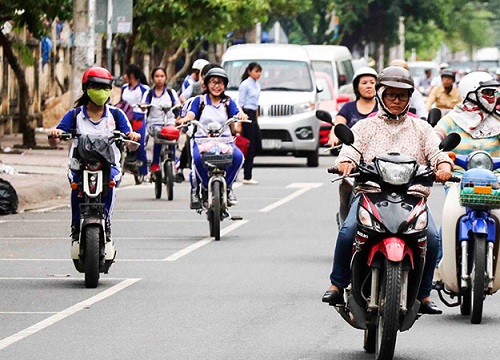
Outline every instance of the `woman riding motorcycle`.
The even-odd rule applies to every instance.
[[[498,98],[497,93],[500,83],[489,74],[485,72],[472,72],[462,78],[459,84],[459,91],[463,101],[455,106],[452,110],[438,122],[434,129],[439,138],[443,138],[448,134],[452,132],[458,133],[461,137],[461,143],[454,149],[454,153],[462,155],[467,155],[476,150],[483,150],[489,153],[493,157],[500,157],[500,117],[496,114],[495,107]],[[455,175],[459,176],[463,174],[464,170],[458,166],[455,170]],[[438,260],[438,264],[442,256],[442,244],[440,241]],[[436,271],[435,278],[436,281],[440,280],[440,274]],[[457,197],[457,207],[459,205]]]
[[[234,101],[223,93],[228,83],[228,77],[224,69],[219,66],[209,69],[204,78],[205,92],[197,97],[192,101],[185,117],[178,120],[178,123],[183,124],[195,119],[204,125],[214,122],[224,125],[229,118],[236,117],[241,120],[247,120],[248,116],[242,111]],[[208,172],[203,163],[196,141],[193,141],[192,147],[193,161],[193,171],[190,176],[191,184],[191,196],[190,209],[201,209],[201,203],[199,195],[200,182],[208,184]],[[232,186],[242,166],[244,158],[240,150],[232,143],[233,150],[233,164],[227,168],[226,175],[226,180],[228,187],[228,195],[227,199],[229,205],[236,205],[238,201],[233,192]],[[237,133],[241,132],[241,123],[236,123],[231,129],[227,128],[222,136],[231,136],[231,130]],[[195,140],[199,137],[205,137],[203,131],[198,130],[194,135]]]
[[[89,134],[96,135],[112,136],[115,129],[126,134],[132,141],[140,141],[140,135],[134,132],[125,114],[119,109],[105,104],[110,97],[113,78],[109,71],[100,67],[92,67],[85,72],[82,79],[82,86],[83,94],[77,101],[75,108],[67,112],[57,126],[48,132],[50,145],[55,146],[61,141],[59,137],[63,132],[69,132],[73,131],[82,136]],[[72,210],[71,235],[72,241],[78,241],[80,229],[80,213],[79,204],[82,199],[77,188],[71,191],[71,206]],[[106,220],[106,236],[111,239],[111,216],[114,203],[115,189],[111,187],[104,197]],[[121,169],[119,168],[120,152],[114,143],[112,147],[115,157],[115,163],[111,168],[110,181],[114,181],[117,187],[121,179]],[[68,174],[69,181],[78,183],[82,176],[82,171],[75,171],[70,168]],[[74,157],[79,138],[75,138],[70,151],[70,160]],[[134,150],[138,147],[127,143],[128,147]]]
[[[365,119],[352,127],[355,140],[353,146],[360,151],[366,161],[371,161],[375,156],[396,151],[415,158],[419,164],[426,165],[430,161],[435,170],[436,180],[443,182],[450,179],[453,163],[447,155],[442,153],[431,158],[430,156],[439,152],[439,139],[429,124],[421,120],[407,115],[411,96],[414,90],[414,84],[411,74],[403,67],[391,66],[384,69],[377,78],[376,93],[380,108],[376,115]],[[349,285],[350,279],[350,264],[352,253],[352,246],[357,228],[356,220],[359,197],[359,193],[351,205],[349,212],[338,234],[334,256],[333,268],[330,277],[331,285],[323,296],[322,301],[333,305],[343,303],[343,289]],[[431,217],[429,215],[428,228],[428,245],[424,271],[418,297],[421,303],[420,312],[430,314],[439,314],[443,312],[430,300],[430,293],[432,285],[432,279],[437,256],[439,234]],[[337,159],[335,164],[340,174],[349,175],[355,167],[360,158],[360,154],[351,147],[343,147]]]
[[[378,106],[375,96],[375,87],[378,74],[373,68],[367,67],[362,67],[355,72],[353,79],[353,88],[356,96],[356,100],[345,104],[338,112],[334,122],[334,125],[341,123],[351,127],[359,120],[365,118],[378,110]],[[328,146],[335,146],[339,144],[339,140],[334,133],[334,128],[333,126],[329,136]]]

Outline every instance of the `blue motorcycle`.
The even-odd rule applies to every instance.
[[[444,204],[442,222],[443,258],[439,264],[439,274],[442,280],[437,282],[436,288],[443,303],[449,307],[460,306],[461,315],[470,315],[470,322],[477,325],[482,321],[483,303],[486,296],[494,294],[500,287],[500,277],[497,273],[500,269],[500,262],[499,249],[497,238],[500,215],[500,184],[494,170],[500,169],[500,158],[492,158],[486,151],[476,151],[468,155],[455,155],[454,163],[465,170],[460,183],[454,184],[450,187]],[[447,301],[443,294],[447,295],[453,300]]]

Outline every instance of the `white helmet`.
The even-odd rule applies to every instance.
[[[378,76],[378,73],[373,68],[369,67],[360,67],[355,73],[353,77],[352,84],[353,82],[353,89],[356,95],[356,99],[360,97],[358,89],[359,82],[361,77],[364,76],[373,76],[376,80]]]
[[[485,72],[475,71],[464,76],[459,83],[459,92],[464,102],[468,101],[479,106],[482,109],[490,113],[494,110],[495,105],[485,100],[481,94],[481,91],[485,89],[492,89],[496,90],[500,85],[498,81],[494,80],[490,74]]]
[[[203,59],[198,59],[195,61],[194,62],[192,66],[192,69],[197,70],[199,70],[204,66],[209,63],[207,60]]]
[[[450,65],[448,63],[444,62],[439,65],[439,66],[441,70],[449,67]]]

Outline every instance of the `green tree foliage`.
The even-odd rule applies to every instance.
[[[7,21],[11,22],[14,26],[15,31],[25,27],[34,38],[38,39],[47,32],[47,28],[44,24],[43,18],[51,20],[58,16],[62,19],[68,18],[72,12],[72,0],[38,0],[34,1],[18,0],[0,0],[0,27]],[[24,71],[24,67],[27,62],[28,66],[33,60],[28,51],[25,44],[18,39],[15,35],[6,35],[0,30],[0,44],[3,48],[4,54],[17,79],[19,87],[19,114],[20,128],[23,135],[23,145],[26,147],[35,147],[36,143],[35,138],[34,124],[29,121],[28,114],[30,99],[29,91]]]

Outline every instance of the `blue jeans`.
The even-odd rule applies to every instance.
[[[334,253],[333,268],[330,276],[330,280],[332,284],[340,288],[345,288],[349,285],[351,272],[350,266],[352,255],[352,248],[357,229],[357,212],[360,195],[358,195],[351,205],[348,215],[343,224],[339,232]],[[439,233],[429,211],[428,223],[427,250],[423,275],[419,291],[417,296],[419,300],[429,296],[432,288],[432,280],[437,258],[439,239]]]
[[[192,189],[196,189],[199,182],[201,182],[205,188],[208,187],[208,170],[204,166],[196,141],[193,141],[192,147],[193,167],[196,176],[191,175],[191,181]],[[233,148],[233,161],[231,166],[226,169],[226,182],[229,190],[231,188],[243,164],[244,157],[241,151],[232,142],[231,145]]]

